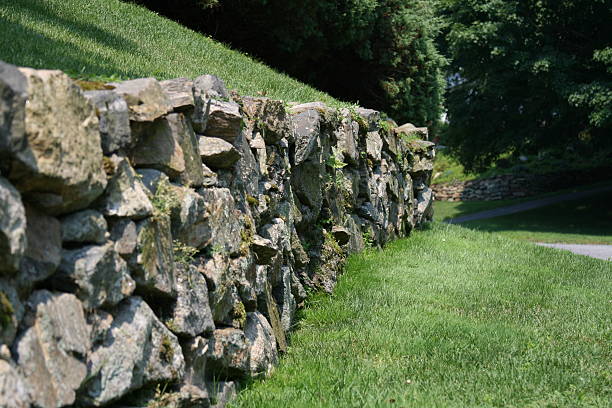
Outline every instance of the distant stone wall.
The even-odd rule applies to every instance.
[[[564,171],[546,174],[516,174],[504,175],[483,179],[460,182],[433,184],[432,187],[436,200],[443,201],[487,201],[520,198],[539,194],[612,179],[612,168],[607,167],[584,170]]]
[[[124,406],[175,407],[222,406],[245,378],[269,375],[287,345],[288,336],[309,289],[332,291],[347,255],[406,235],[415,227],[431,218],[433,143],[401,137],[412,128],[381,121],[379,113],[371,110],[335,110],[318,103],[289,106],[280,101],[229,94],[222,81],[212,76],[164,81],[147,78],[114,84],[76,83],[59,71],[32,70],[0,63],[0,374],[0,407]]]

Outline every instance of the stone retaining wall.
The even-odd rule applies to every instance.
[[[433,143],[405,137],[393,122],[381,123],[379,113],[371,110],[336,110],[319,103],[292,105],[264,98],[243,97],[228,92],[221,80],[212,76],[164,81],[147,78],[112,84],[76,83],[59,71],[32,70],[0,63],[0,384],[0,407],[124,406],[199,407],[221,406],[246,378],[269,375],[287,345],[297,310],[302,306],[310,288],[332,291],[348,254],[401,237],[431,218]]]

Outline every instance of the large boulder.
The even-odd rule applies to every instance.
[[[74,404],[77,391],[86,379],[87,371],[85,360],[91,347],[89,326],[87,326],[82,306],[78,299],[73,294],[54,294],[45,290],[33,292],[28,302],[32,312],[28,319],[32,323],[15,342],[16,360],[36,407],[53,408]]]
[[[18,190],[29,197],[51,214],[61,214],[85,208],[102,193],[106,184],[106,179],[103,169],[103,160],[98,121],[94,109],[71,79],[60,71],[37,70],[22,68],[21,72],[26,76],[28,83],[28,100],[25,113],[25,133],[28,147],[14,155],[9,178],[13,181]]]
[[[97,90],[84,92],[85,97],[95,106],[99,121],[99,126],[102,150],[107,155],[130,146],[131,142],[131,135],[128,106],[125,100],[115,92],[108,90]]]
[[[208,166],[212,168],[219,169],[231,168],[241,157],[241,155],[232,144],[220,138],[203,136],[199,138],[199,153],[202,161]]]
[[[131,297],[120,303],[115,311],[112,324],[106,332],[100,345],[95,348],[88,361],[88,381],[80,396],[81,402],[88,405],[99,406],[107,404],[122,397],[131,391],[148,384],[163,382],[171,382],[180,380],[184,372],[184,358],[177,338],[157,318],[149,306],[140,297]]]
[[[20,151],[26,147],[24,135],[25,129],[25,107],[27,96],[27,81],[23,74],[14,66],[0,61],[0,171],[4,172],[8,171],[10,163],[10,156],[15,153]]]
[[[159,82],[154,78],[141,78],[117,83],[109,84],[115,87],[114,91],[125,99],[129,108],[129,114],[130,120],[137,122],[151,122],[171,111],[171,105]]]
[[[62,240],[65,243],[79,243],[102,244],[106,241],[107,229],[107,222],[101,213],[94,210],[88,209],[65,216],[61,220]]]
[[[133,293],[135,286],[134,280],[130,277],[127,265],[116,251],[113,243],[109,242],[100,246],[88,246],[73,250],[63,250],[59,272],[53,277],[54,284],[63,289],[74,290],[76,294],[86,308],[91,309],[103,306],[108,307],[116,304]]]
[[[0,275],[7,274],[11,274],[18,270],[21,259],[26,249],[26,219],[25,210],[19,192],[5,179],[0,176]]]
[[[264,316],[260,312],[247,313],[247,320],[245,328],[245,337],[249,340],[250,348],[250,369],[251,375],[255,376],[261,374],[266,376],[271,374],[274,367],[278,362],[278,355],[276,341],[272,328]]]
[[[208,136],[221,138],[231,143],[233,143],[240,133],[243,126],[243,120],[240,112],[240,108],[238,104],[234,102],[229,102],[212,99],[208,105],[208,117],[206,127],[204,133]]]
[[[30,390],[28,388],[24,379],[15,367],[5,360],[0,359],[0,406],[7,408],[27,408],[31,406]]]
[[[28,286],[45,279],[53,273],[59,265],[61,258],[62,241],[61,232],[61,224],[57,218],[46,215],[30,206],[26,206],[27,230],[26,228],[27,243],[26,250],[21,262],[19,278],[24,285]]]

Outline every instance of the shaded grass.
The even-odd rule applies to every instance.
[[[265,94],[272,98],[299,102],[322,101],[332,106],[341,106],[340,102],[326,94],[275,71],[251,58],[139,6],[114,0],[18,0],[0,2],[0,59],[16,65],[67,71],[72,77],[99,80],[113,80],[152,76],[162,79],[185,76],[191,78],[204,74],[214,74],[223,79],[228,87],[244,95]]]
[[[431,230],[417,233],[409,239],[398,241],[379,252],[372,251],[352,257],[334,295],[317,297],[308,307],[300,328],[293,336],[290,351],[271,379],[253,384],[240,394],[235,407],[500,407],[605,407],[611,404],[610,342],[609,317],[612,310],[612,263],[574,255],[456,226],[436,225]]]

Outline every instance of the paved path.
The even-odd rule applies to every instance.
[[[555,203],[583,198],[603,192],[612,191],[612,185],[609,185],[578,192],[567,193],[530,201],[508,206],[466,215],[447,220],[444,222],[455,224],[470,221],[490,218],[508,215],[550,205]]]
[[[583,255],[605,260],[612,260],[612,245],[597,245],[575,244],[557,244],[541,243],[537,243],[537,245],[564,250],[572,252],[576,254]]]

